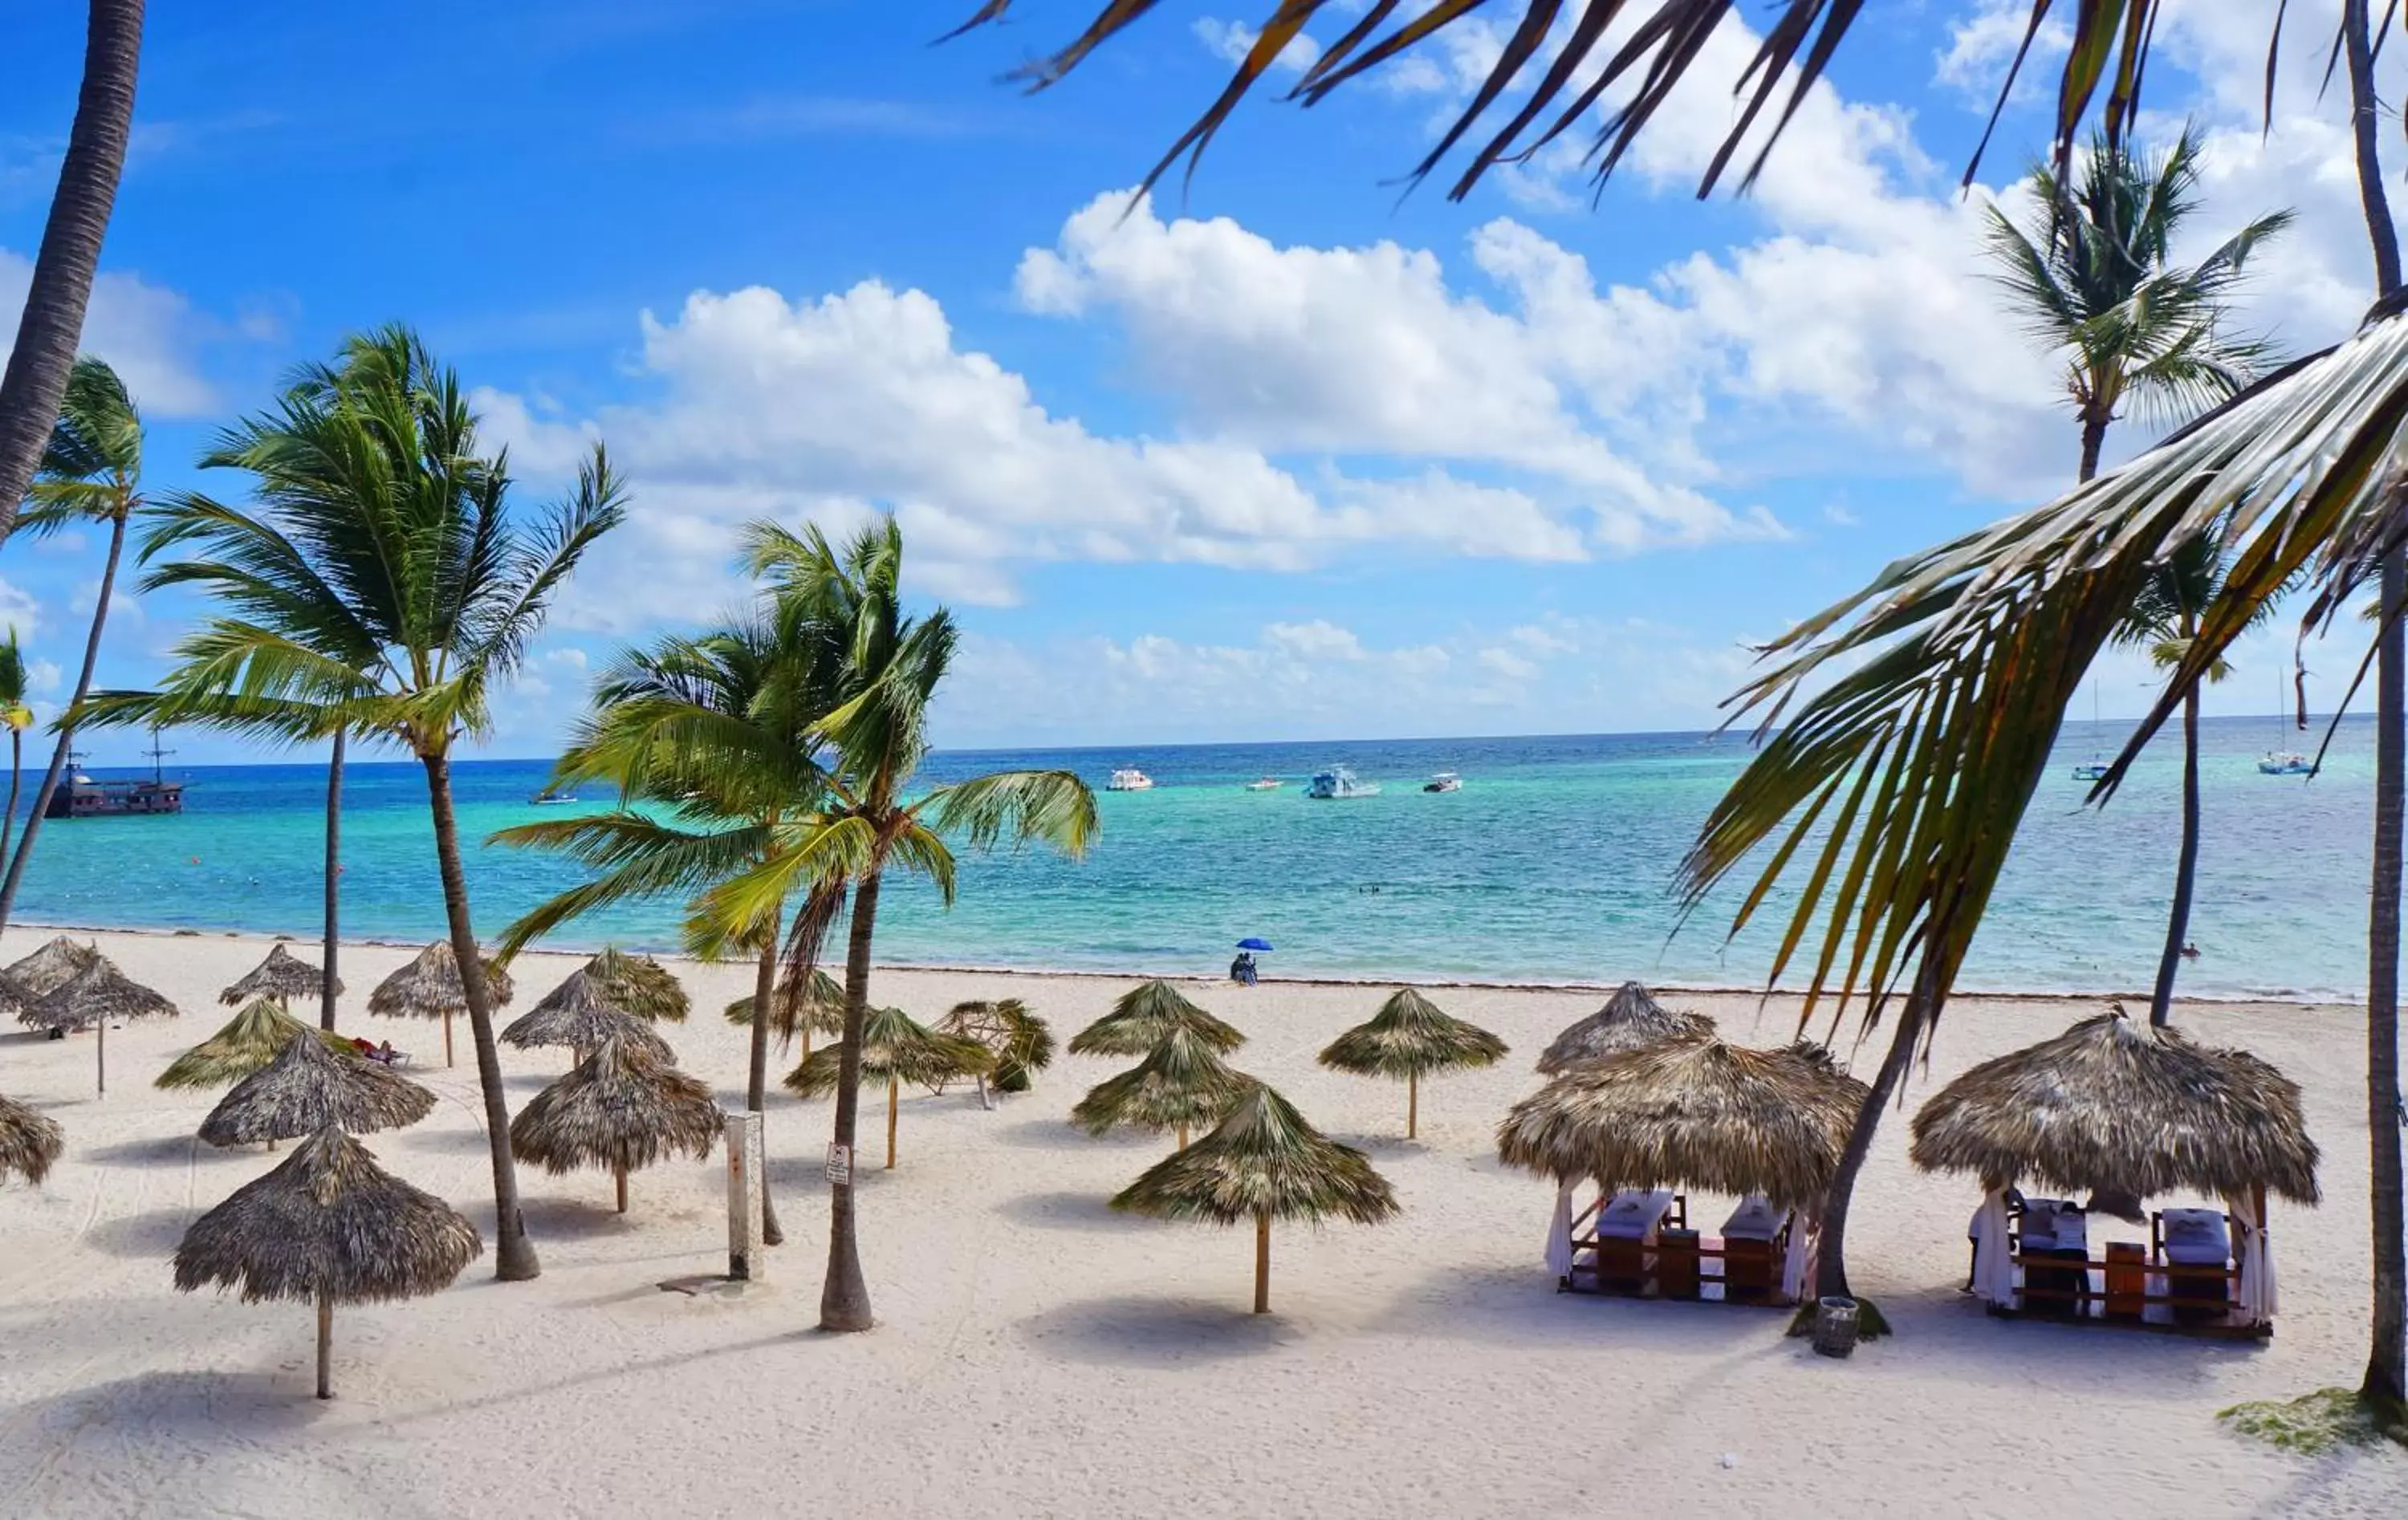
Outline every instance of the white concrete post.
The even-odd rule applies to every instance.
[[[738,1282],[762,1280],[766,1262],[762,1194],[764,1166],[763,1114],[756,1111],[727,1114],[724,1133],[728,1168],[729,1279]]]

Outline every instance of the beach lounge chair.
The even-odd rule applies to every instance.
[[[2226,1273],[2230,1264],[2230,1237],[2226,1215],[2213,1209],[2172,1209],[2157,1213],[2152,1224],[2157,1260],[2175,1267],[2202,1269],[2196,1272],[2179,1271],[2166,1273],[2168,1296],[2173,1299],[2172,1313],[2178,1323],[2191,1323],[2226,1318],[2231,1311],[2231,1282]]]
[[[1653,1265],[1651,1250],[1674,1206],[1675,1195],[1666,1189],[1648,1192],[1627,1190],[1616,1194],[1598,1213],[1596,1229],[1596,1269],[1598,1291],[1634,1295],[1644,1294]]]
[[[1779,1290],[1784,1232],[1795,1226],[1785,1211],[1775,1211],[1767,1198],[1753,1196],[1744,1199],[1722,1226],[1724,1300],[1745,1303],[1768,1303]]]

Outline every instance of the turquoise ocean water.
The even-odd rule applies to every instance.
[[[1774,925],[1724,940],[1736,892],[1709,904],[1676,935],[1670,873],[1699,821],[1748,754],[1738,738],[1656,735],[939,753],[925,773],[937,781],[1007,765],[1071,767],[1099,787],[1117,765],[1142,766],[1159,783],[1153,792],[1102,795],[1103,834],[1086,861],[1073,865],[1039,853],[967,862],[951,911],[917,882],[889,892],[878,943],[886,962],[1107,970],[1217,971],[1240,936],[1269,937],[1273,975],[1757,985],[1769,962]],[[2372,734],[2345,724],[2323,774],[2312,782],[2258,775],[2255,760],[2270,743],[2300,743],[2263,718],[2206,724],[2204,843],[2193,934],[2204,955],[2185,971],[2184,990],[2209,997],[2361,997]],[[322,771],[296,765],[186,768],[188,811],[179,818],[84,820],[49,824],[22,894],[22,921],[92,925],[315,933],[319,925]],[[2160,742],[2109,808],[2085,810],[2070,768],[2125,732],[2116,724],[2070,725],[1963,978],[1968,989],[2088,992],[2142,989],[2152,980],[2175,855],[2179,756]],[[345,934],[424,941],[443,926],[421,772],[413,763],[353,764],[346,789]],[[483,847],[467,859],[476,921],[485,934],[577,877],[547,855]],[[464,839],[564,810],[532,806],[543,762],[463,763],[456,777]],[[560,941],[675,948],[677,909],[664,902],[586,922]],[[1340,803],[1305,800],[1302,779],[1333,763],[1383,784],[1383,796]],[[1462,792],[1426,796],[1420,782],[1440,769],[1463,774]],[[1240,783],[1265,774],[1288,780],[1280,792],[1248,793]]]

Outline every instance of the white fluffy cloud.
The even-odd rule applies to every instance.
[[[198,350],[216,332],[216,324],[194,311],[184,295],[129,274],[105,270],[94,282],[79,348],[110,361],[145,411],[168,418],[206,415],[217,407],[218,397],[198,368]],[[11,341],[17,314],[22,311],[32,271],[32,261],[11,250],[0,249],[0,319],[8,323]],[[0,360],[12,345],[0,341]]]

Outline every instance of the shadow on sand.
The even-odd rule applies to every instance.
[[[1059,1191],[1010,1197],[996,1206],[995,1212],[1016,1224],[1050,1230],[1124,1233],[1145,1226],[1146,1222],[1110,1210],[1107,1195],[1097,1192]]]
[[[95,1223],[83,1238],[84,1242],[108,1255],[127,1259],[165,1261],[171,1258],[186,1229],[200,1211],[170,1208],[107,1219]]]
[[[1020,1320],[1017,1328],[1025,1344],[1047,1357],[1108,1367],[1175,1368],[1273,1353],[1301,1341],[1301,1335],[1275,1315],[1252,1315],[1242,1296],[1212,1300],[1165,1296],[1125,1296],[1074,1302]]]
[[[330,1405],[314,1398],[313,1372],[179,1370],[148,1372],[80,1387],[36,1405],[28,1411],[29,1428],[52,1427],[78,1427],[96,1421],[121,1430],[162,1430],[204,1442],[263,1441],[301,1432],[330,1411]],[[336,1387],[340,1392],[339,1366]]]

